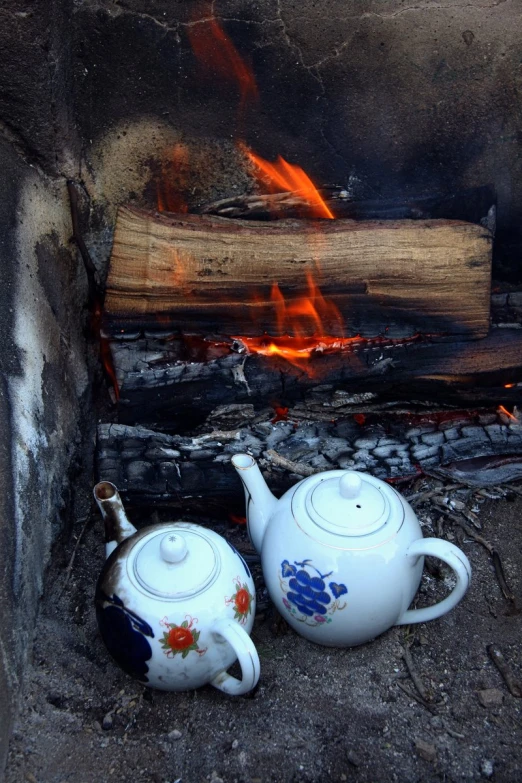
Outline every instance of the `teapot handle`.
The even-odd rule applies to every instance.
[[[259,680],[260,672],[260,663],[257,651],[248,633],[233,619],[228,618],[217,621],[212,628],[213,632],[223,637],[231,646],[236,654],[241,668],[242,676],[241,681],[224,671],[215,676],[210,682],[213,686],[230,695],[242,695],[253,689]]]
[[[448,596],[439,602],[429,607],[404,611],[397,621],[395,625],[405,625],[433,620],[445,614],[455,607],[464,596],[469,586],[471,577],[471,567],[467,556],[455,545],[442,539],[434,538],[422,538],[412,542],[407,551],[407,556],[416,558],[427,555],[440,559],[448,565],[455,573],[457,580],[456,585]]]

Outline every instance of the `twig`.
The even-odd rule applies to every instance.
[[[448,486],[416,493],[406,498],[406,499],[410,505],[419,503],[423,501],[439,495],[441,495],[454,490],[463,488],[465,485],[459,484],[452,484]]]
[[[456,515],[446,510],[442,504],[435,503],[442,513],[461,527],[470,538],[484,547],[489,553],[492,559],[492,563],[499,586],[504,597],[511,602],[515,602],[515,596],[508,584],[505,576],[500,556],[491,543],[475,532],[475,530],[468,525]]]
[[[410,676],[420,696],[426,701],[428,700],[428,696],[420,677],[416,671],[414,665],[412,657],[408,647],[403,647],[403,657]]]
[[[239,429],[234,430],[215,430],[209,433],[194,437],[192,442],[196,445],[200,442],[216,440],[232,440],[237,439],[240,433]]]
[[[310,202],[297,193],[291,191],[272,194],[264,194],[244,195],[223,199],[204,205],[197,211],[201,214],[213,214],[228,217],[250,217],[257,214],[269,216],[273,212],[307,211],[311,209]]]
[[[486,548],[488,552],[492,555],[494,551],[493,547],[489,542],[479,535],[467,524],[455,514],[449,511],[443,503],[440,503],[435,500],[434,505],[448,518],[463,529],[469,537]]]
[[[481,536],[476,533],[473,528],[457,518],[453,520],[465,531],[468,536],[481,545],[493,556],[494,550],[493,546],[485,539]]]
[[[522,682],[515,677],[509,667],[502,653],[498,647],[492,644],[487,647],[488,654],[500,673],[511,695],[518,698],[522,698]]]
[[[452,737],[458,739],[465,739],[465,735],[457,732],[452,729],[443,721],[443,725],[446,732]]]
[[[67,566],[65,573],[65,579],[62,588],[61,592],[63,593],[67,585],[72,572],[73,565],[78,548],[84,533],[91,518],[88,514],[84,519],[84,523],[81,529],[72,552],[71,557]]]
[[[265,451],[264,455],[273,463],[295,474],[305,476],[310,476],[320,472],[321,469],[314,468],[305,464],[292,461],[285,458],[272,449]]]
[[[516,494],[520,496],[522,496],[522,487],[517,486],[510,484],[509,484],[504,487],[509,491],[511,491]]]
[[[503,569],[502,563],[499,555],[497,551],[493,550],[491,554],[494,568],[500,588],[505,598],[511,602],[515,602],[515,596],[514,594],[508,585]]]
[[[396,685],[410,698],[416,701],[428,710],[431,714],[436,715],[439,711],[435,706],[429,703],[419,695],[411,690],[404,684],[397,680]]]

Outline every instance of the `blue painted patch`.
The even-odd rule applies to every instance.
[[[228,545],[239,558],[241,561],[249,578],[252,578],[250,570],[246,562],[238,550],[226,539],[225,539]]]
[[[312,624],[325,623],[324,615],[332,615],[334,611],[341,610],[346,606],[338,603],[340,596],[349,593],[346,585],[331,581],[326,588],[325,578],[334,572],[323,574],[313,566],[310,559],[292,564],[286,559],[281,564],[281,585],[284,595],[283,603],[296,618],[311,624],[306,618],[313,618]],[[299,619],[296,614],[296,610],[305,617]],[[325,622],[330,622],[332,617],[328,617]]]
[[[148,682],[147,675],[149,668],[146,662],[152,657],[152,649],[146,637],[155,638],[151,626],[136,614],[126,608],[122,600],[114,593],[112,597],[108,596],[99,588],[96,593],[96,611],[99,629],[107,649],[116,662],[126,673],[142,682]]]

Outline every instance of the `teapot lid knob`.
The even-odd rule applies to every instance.
[[[169,533],[162,538],[160,545],[160,553],[163,560],[169,563],[177,563],[182,561],[185,557],[187,553],[187,545],[185,539],[180,535],[173,533]]]
[[[362,485],[362,480],[359,475],[354,472],[348,471],[342,475],[339,481],[340,494],[345,498],[350,498],[352,499],[358,497],[361,491]]]

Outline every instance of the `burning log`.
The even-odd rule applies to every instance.
[[[229,463],[232,454],[247,451],[258,459],[272,490],[279,494],[305,475],[331,469],[353,469],[368,471],[381,478],[395,480],[418,476],[424,471],[458,478],[459,482],[473,486],[502,483],[522,477],[522,425],[517,419],[495,411],[467,411],[443,410],[414,413],[394,410],[339,415],[335,395],[322,403],[330,415],[330,421],[315,421],[314,402],[286,411],[287,420],[274,421],[273,412],[255,413],[252,405],[236,405],[216,410],[198,434],[182,436],[118,424],[101,424],[98,429],[97,466],[98,480],[110,480],[118,486],[126,500],[137,505],[155,504],[182,507],[185,511],[201,509],[240,513],[243,506],[243,489]],[[362,409],[351,404],[352,411]]]
[[[279,337],[287,333],[288,321],[280,315],[283,292],[287,310],[293,312],[301,303],[306,289],[325,334],[343,336],[344,325],[349,325],[350,334],[371,337],[393,331],[398,338],[418,333],[436,335],[443,338],[475,339],[486,335],[489,327],[489,297],[492,235],[488,229],[469,223],[448,220],[406,221],[297,220],[265,222],[231,220],[207,215],[169,215],[127,207],[119,209],[105,299],[106,329],[113,335],[132,328],[157,328],[159,323],[194,334],[210,334],[256,336],[266,333]],[[309,321],[305,330],[310,337],[317,331],[317,319]]]
[[[335,384],[336,388],[378,393],[381,399],[405,400],[418,399],[444,400],[463,405],[520,403],[522,384],[522,329],[493,328],[488,337],[480,341],[436,343],[416,337],[396,340],[355,340],[342,350],[319,348],[307,359],[291,364],[281,356],[250,353],[246,343],[240,341],[182,340],[173,335],[143,337],[138,334],[133,339],[113,340],[111,346],[120,389],[119,417],[122,422],[152,425],[159,421],[164,429],[184,430],[202,421],[209,412],[218,405],[236,403],[252,403],[258,406],[272,400],[289,402],[300,398],[318,384]]]
[[[492,188],[487,185],[446,195],[405,199],[353,200],[345,189],[332,187],[319,189],[319,194],[337,218],[347,218],[359,220],[416,220],[443,219],[460,220],[479,224],[488,228],[494,233],[495,229],[496,196]],[[309,201],[296,192],[284,192],[267,194],[241,195],[216,201],[202,206],[197,212],[201,214],[212,214],[224,217],[263,220],[285,217],[289,218],[313,216]]]

